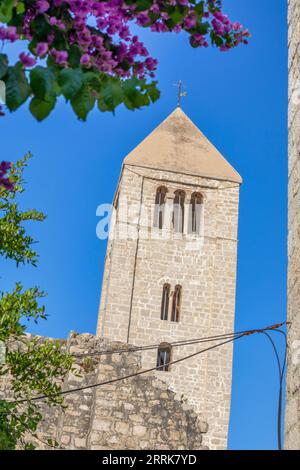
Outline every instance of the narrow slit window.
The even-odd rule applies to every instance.
[[[167,190],[165,187],[161,187],[157,189],[155,201],[154,218],[154,227],[161,229],[163,228],[164,220],[164,213],[165,203]]]
[[[175,288],[173,296],[172,305],[171,321],[178,322],[179,322],[180,317],[181,297],[181,286],[179,285],[178,284]]]
[[[162,299],[161,308],[161,320],[168,320],[169,303],[170,293],[170,285],[168,284],[164,284],[163,289]]]
[[[203,198],[201,194],[199,193],[194,193],[191,197],[189,208],[189,233],[193,233],[200,234],[201,225],[201,221],[203,206]]]
[[[184,209],[185,195],[184,191],[179,191],[175,192],[173,208],[173,227],[175,232],[183,233],[184,229]]]
[[[170,370],[171,354],[171,347],[169,344],[165,343],[159,346],[157,356],[157,369],[165,372]]]

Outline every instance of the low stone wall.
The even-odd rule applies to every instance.
[[[153,374],[150,373],[121,381],[72,393],[65,396],[66,410],[54,410],[42,405],[43,420],[39,428],[38,435],[41,440],[35,442],[37,448],[44,449],[49,448],[41,442],[50,438],[57,441],[60,447],[66,449],[186,449],[190,450],[202,449],[202,435],[207,432],[208,427],[185,402],[184,397],[177,397],[174,392],[168,389],[168,385]],[[133,373],[141,370],[141,357],[137,351],[119,354],[91,355],[76,358],[76,367],[81,376],[69,374],[63,385],[64,391],[106,381]],[[71,333],[69,339],[61,344],[72,354],[76,355],[97,353],[103,351],[128,348],[128,345],[118,342],[113,342],[87,334]]]

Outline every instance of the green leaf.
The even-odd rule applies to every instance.
[[[42,100],[38,98],[34,97],[33,97],[30,103],[30,104],[29,108],[32,115],[39,121],[41,121],[47,117],[53,109],[56,103],[56,97],[53,97],[46,100]]]
[[[98,106],[98,108],[101,112],[105,112],[112,111],[109,106],[106,105],[102,97],[99,97],[97,102]]]
[[[74,98],[71,99],[71,105],[74,111],[78,118],[85,121],[88,114],[93,108],[95,103],[96,98],[93,91],[87,84],[84,84]]]
[[[199,34],[206,35],[208,33],[209,27],[210,26],[208,22],[204,22],[206,23],[201,23],[197,25],[196,29]]]
[[[30,71],[30,82],[31,88],[35,96],[41,100],[47,100],[56,96],[59,92],[58,86],[55,75],[52,70],[46,67],[38,66]]]
[[[16,8],[17,13],[20,14],[24,13],[25,11],[25,4],[22,2],[18,2]]]
[[[182,22],[183,20],[185,15],[183,11],[177,6],[174,10],[169,16],[173,23],[173,26],[177,24],[183,23]]]
[[[32,20],[31,24],[31,28],[34,33],[34,38],[35,38],[37,42],[47,42],[47,39],[49,34],[51,30],[51,27],[46,18],[46,15],[38,15]]]
[[[153,103],[159,99],[160,97],[160,91],[156,86],[157,82],[152,82],[149,86],[148,84],[147,90],[150,98],[152,102]]]
[[[10,111],[16,110],[20,105],[24,103],[30,94],[30,88],[22,65],[18,62],[15,66],[9,67],[7,72],[5,81],[6,83],[6,103]]]
[[[36,49],[38,42],[36,39],[37,38],[33,38],[28,44],[28,49],[34,56],[36,52]]]
[[[97,93],[101,92],[102,83],[103,85],[103,80],[101,80],[101,75],[99,72],[91,71],[85,71],[83,74],[83,83],[93,90]]]
[[[69,55],[68,57],[70,65],[75,68],[79,67],[80,63],[81,54],[80,50],[77,45],[72,45],[69,49]]]
[[[212,38],[212,42],[216,44],[218,47],[222,46],[223,42],[222,38],[214,33],[213,32],[211,36]]]
[[[12,12],[14,5],[14,0],[1,0],[0,5],[0,22],[7,23],[9,22],[12,16]]]
[[[127,108],[131,110],[137,109],[143,106],[149,105],[150,101],[149,97],[138,88],[143,85],[143,81],[139,80],[135,78],[133,78],[123,82],[123,88],[125,96],[124,101]]]
[[[121,85],[120,81],[116,79],[110,79],[104,83],[102,87],[99,95],[98,104],[100,111],[114,111],[115,108],[124,101],[124,92]]]
[[[204,2],[203,0],[201,1],[196,5],[194,9],[195,11],[198,15],[198,16],[202,17],[204,12]]]
[[[150,0],[138,0],[140,1],[136,2],[136,6],[135,11],[139,12],[142,11],[149,10],[152,4],[152,1]]]
[[[5,75],[8,69],[8,59],[7,55],[3,54],[0,54],[0,79]]]
[[[81,87],[83,82],[82,75],[82,71],[79,69],[71,69],[70,68],[61,70],[58,76],[58,82],[61,88],[61,91],[67,100],[72,99],[79,91]]]

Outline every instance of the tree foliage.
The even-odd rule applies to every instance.
[[[11,167],[11,163],[6,161],[2,161],[1,163],[0,161],[0,191],[2,187],[4,190],[9,190],[13,189],[13,183],[11,179],[9,178],[8,177],[8,172]]]
[[[30,263],[36,266],[37,254],[33,247],[34,241],[32,237],[26,233],[24,222],[33,221],[41,221],[45,218],[44,214],[34,209],[30,209],[25,211],[20,210],[17,200],[17,196],[24,191],[22,175],[31,154],[27,154],[24,158],[11,167],[9,176],[9,180],[12,184],[10,188],[0,186],[0,256],[14,260],[18,265],[21,263]]]
[[[46,294],[37,287],[25,289],[18,282],[12,292],[1,293],[0,298],[0,380],[5,378],[10,388],[0,395],[0,450],[20,447],[24,449],[33,449],[32,437],[38,438],[36,434],[37,427],[42,418],[42,413],[39,407],[39,402],[34,402],[34,396],[43,395],[47,397],[45,401],[49,406],[63,406],[63,399],[60,393],[63,378],[72,368],[72,360],[70,356],[62,351],[59,342],[25,335],[28,322],[37,322],[41,319],[46,319],[45,307],[39,303]],[[12,165],[8,176],[13,183],[13,189],[0,188],[0,252],[2,256],[13,261],[18,265],[22,263],[29,263],[35,267],[37,259],[37,253],[33,248],[34,240],[26,231],[24,225],[27,221],[44,221],[44,214],[35,210],[20,211],[16,196],[24,191],[23,172],[31,155],[26,155],[23,159]],[[56,442],[48,441],[47,446],[56,446]]]
[[[25,49],[15,64],[10,64],[9,57],[4,53],[0,54],[0,78],[6,83],[6,103],[9,110],[14,111],[30,99],[29,110],[38,121],[45,119],[55,107],[58,97],[62,96],[70,103],[73,110],[79,119],[85,120],[88,114],[96,104],[100,111],[113,111],[122,103],[130,110],[137,109],[156,101],[160,95],[154,75],[158,62],[150,56],[146,47],[130,29],[133,24],[161,33],[168,32],[178,33],[183,30],[188,36],[192,47],[208,47],[209,43],[222,51],[227,51],[242,43],[247,43],[249,32],[238,22],[232,22],[222,11],[222,0],[0,0],[0,40],[4,42],[25,41]]]

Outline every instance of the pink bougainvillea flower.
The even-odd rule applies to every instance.
[[[36,48],[36,52],[37,56],[42,57],[48,52],[48,44],[46,43],[38,43]]]
[[[86,53],[82,55],[80,61],[81,65],[86,66],[88,66],[90,63],[90,59],[91,61],[90,55]]]
[[[24,66],[25,67],[31,67],[35,65],[36,64],[36,60],[28,54],[24,53],[26,52],[21,52],[19,56],[21,62]]]
[[[38,0],[36,3],[36,8],[38,13],[44,13],[49,10],[50,6],[50,4],[45,0]]]

